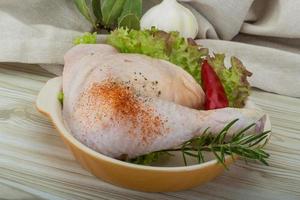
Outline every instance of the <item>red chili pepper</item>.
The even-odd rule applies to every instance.
[[[205,110],[208,110],[221,108],[228,107],[229,103],[223,86],[218,76],[214,70],[207,61],[208,60],[205,60],[202,65],[201,74],[202,82],[202,86],[205,93],[206,94],[205,98],[205,102],[204,106]]]

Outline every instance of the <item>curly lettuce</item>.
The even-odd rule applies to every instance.
[[[200,84],[201,80],[199,75],[200,71],[199,63],[208,55],[208,50],[204,48],[200,48],[193,40],[187,40],[181,37],[178,32],[172,32],[168,33],[155,29],[138,31],[136,30],[130,30],[122,28],[117,29],[110,34],[107,39],[107,43],[113,46],[123,53],[137,53],[147,55],[151,57],[166,60],[183,68],[189,73],[190,73]]]
[[[224,62],[225,58],[225,54],[214,54],[214,56],[210,57],[208,57],[208,61],[211,66],[212,66],[219,77],[225,90],[227,98],[229,102],[229,106],[239,108],[244,107],[246,99],[250,94],[250,85],[248,81],[247,82],[247,77],[252,75],[252,73],[248,71],[247,70],[239,59],[235,57],[231,57],[231,66],[230,68],[226,68]]]
[[[84,33],[84,35],[76,37],[73,41],[74,46],[75,45],[82,44],[96,44],[97,40],[97,35],[96,31],[95,33],[91,33],[88,32]]]

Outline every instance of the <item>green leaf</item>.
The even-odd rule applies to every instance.
[[[142,1],[140,0],[126,0],[124,7],[120,16],[118,19],[118,27],[122,27],[132,29],[139,30],[140,28],[140,18],[142,14]]]
[[[251,135],[247,137],[249,138],[243,141],[242,140],[240,144],[248,144],[252,145],[249,143],[254,142],[254,143],[255,144],[251,146],[255,146],[254,145],[260,143],[256,141],[258,141],[262,138],[265,138],[269,136],[266,134],[270,133],[268,132],[269,131],[265,132],[255,135]],[[245,138],[247,138],[246,136]]]
[[[101,0],[101,8],[103,25],[107,27],[113,28],[112,27],[117,25],[117,20],[121,14],[126,0]]]
[[[239,119],[236,119],[226,125],[212,142],[213,144],[216,143],[222,144],[224,141],[226,135],[228,131],[238,120]]]
[[[250,146],[254,146],[258,144],[262,141],[268,137],[268,135],[266,135],[262,136],[262,137],[258,139],[257,138],[255,142],[249,145]]]
[[[64,94],[61,90],[61,93],[60,91],[57,97],[58,101],[62,104],[60,105],[63,105],[64,95]]]
[[[201,151],[200,147],[198,147],[198,153],[197,151],[198,155],[198,163],[200,163],[204,162],[204,157]]]
[[[138,30],[140,29],[140,21],[138,17],[134,14],[128,14],[124,16],[120,18],[119,17],[118,23],[118,27],[122,27],[131,29]]]
[[[76,6],[82,15],[95,27],[96,27],[95,20],[93,18],[87,2],[86,0],[74,0],[74,2]]]
[[[264,159],[260,159],[259,161],[264,164],[264,165],[269,166],[268,162]]]
[[[232,139],[233,141],[238,140],[239,140],[240,136],[242,136],[242,134],[243,134],[248,130],[257,124],[254,123],[252,124],[251,124],[243,129],[239,132],[237,134],[233,135]]]
[[[187,162],[185,154],[187,154],[183,151],[182,150],[182,154],[185,166],[187,166]]]
[[[126,0],[121,16],[126,15],[129,13],[135,14],[139,19],[141,18],[142,14],[142,0]]]
[[[211,150],[216,158],[217,158],[218,162],[222,164],[224,167],[224,168],[228,170],[228,168],[225,163],[223,159],[223,158],[220,157],[217,152],[213,150],[213,147],[212,150]]]
[[[76,37],[73,41],[74,46],[75,45],[82,44],[96,44],[97,38],[97,33],[95,32],[92,34],[88,32],[84,33],[84,35]]]
[[[101,8],[101,1],[99,0],[92,0],[92,4],[93,12],[97,20],[97,23],[100,23],[102,19]]]

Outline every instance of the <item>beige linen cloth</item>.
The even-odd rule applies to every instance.
[[[181,0],[181,2],[193,12],[197,18],[199,26],[198,43],[216,52],[223,52],[230,56],[234,55],[240,58],[247,67],[254,74],[250,79],[252,86],[268,91],[300,98],[300,0]],[[77,11],[72,0],[0,0],[0,62],[11,62],[34,63],[40,64],[56,74],[61,73],[64,53],[71,48],[73,38],[91,29],[90,25]],[[155,4],[161,0],[144,0],[144,11]]]

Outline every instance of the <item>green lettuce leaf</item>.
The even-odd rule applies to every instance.
[[[95,33],[91,33],[88,32],[84,33],[84,35],[76,37],[73,41],[74,46],[75,45],[82,44],[96,44],[97,40],[97,35],[96,31]]]
[[[247,70],[243,65],[241,61],[235,57],[231,57],[231,66],[230,68],[226,68],[224,62],[225,58],[225,54],[214,54],[214,56],[212,57],[208,57],[208,61],[214,69],[221,81],[225,90],[227,97],[229,101],[229,106],[239,108],[244,107],[246,99],[250,94],[250,85],[248,81],[247,82],[247,77],[251,76],[252,74],[251,72],[247,71]]]
[[[128,29],[121,28],[114,31],[109,35],[107,39],[107,43],[113,46],[123,53],[138,53],[161,59],[168,59],[168,56],[166,55],[165,48],[165,43],[163,39],[157,39],[152,35],[151,31],[139,31],[133,30],[129,31]]]
[[[109,35],[107,39],[107,43],[113,46],[123,53],[137,53],[147,55],[154,58],[163,59],[168,61],[181,67],[191,74],[199,83],[201,82],[199,72],[200,74],[200,69],[199,65],[202,61],[202,59],[206,57],[208,53],[208,50],[204,48],[200,48],[193,40],[188,40],[181,37],[178,32],[172,32],[168,33],[155,29],[138,31],[136,30],[131,30],[120,28],[114,31]]]

